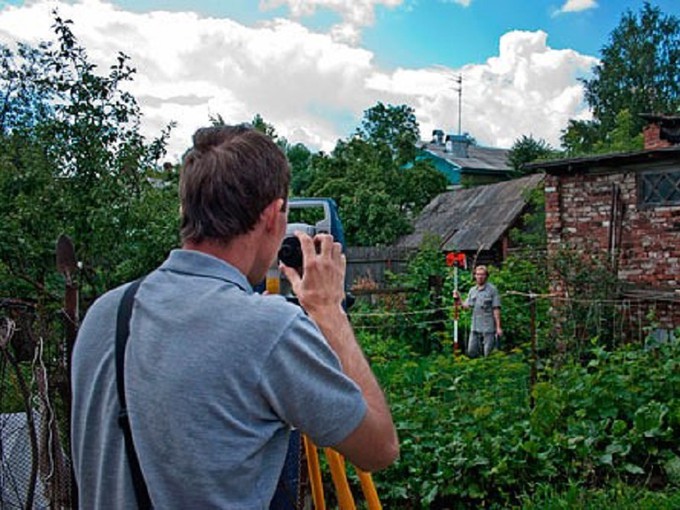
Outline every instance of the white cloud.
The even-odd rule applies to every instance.
[[[598,7],[596,0],[567,0],[557,12],[560,13],[574,12],[578,12]]]
[[[299,18],[313,15],[317,9],[326,9],[336,12],[343,21],[331,28],[331,34],[337,41],[356,45],[359,41],[361,28],[373,25],[375,18],[375,7],[382,6],[393,8],[402,4],[403,0],[260,0],[260,8],[264,10],[277,8],[281,6],[288,6],[292,18]]]
[[[171,119],[179,123],[171,136],[170,157],[177,157],[185,151],[196,128],[208,123],[209,116],[219,114],[228,122],[250,121],[258,113],[291,142],[301,142],[313,149],[331,150],[338,138],[345,138],[359,125],[363,111],[380,101],[386,104],[407,104],[414,107],[425,139],[435,127],[451,131],[457,125],[458,97],[452,77],[463,75],[463,128],[484,145],[509,147],[521,134],[532,134],[557,146],[560,132],[571,118],[588,118],[582,88],[575,78],[587,73],[596,60],[569,50],[554,50],[547,46],[547,35],[542,32],[509,32],[500,39],[499,54],[483,64],[454,69],[443,68],[382,70],[376,67],[372,52],[339,41],[331,35],[313,32],[291,20],[279,19],[252,27],[226,19],[202,17],[194,13],[153,12],[142,14],[128,12],[99,0],[84,0],[58,4],[62,17],[74,20],[73,31],[103,73],[115,60],[118,50],[129,55],[138,72],[130,88],[142,107],[145,133],[154,137]],[[23,6],[0,9],[0,42],[11,44],[19,40],[31,43],[50,38],[51,10],[56,2],[36,0]],[[379,3],[364,1],[363,6]]]
[[[432,130],[439,128],[449,132],[457,131],[458,120],[458,96],[456,78],[462,75],[462,130],[469,132],[483,145],[509,147],[524,134],[544,139],[555,147],[559,146],[560,133],[571,118],[589,118],[590,114],[583,100],[583,89],[576,77],[587,75],[597,60],[570,50],[555,50],[546,45],[547,36],[543,31],[528,32],[512,31],[501,37],[499,54],[480,65],[469,65],[460,69],[398,70],[390,75],[377,73],[366,83],[369,88],[387,94],[396,101],[414,106],[423,137],[428,138]]]
[[[446,3],[454,3],[462,6],[463,7],[468,7],[472,4],[472,0],[440,0],[441,2]]]

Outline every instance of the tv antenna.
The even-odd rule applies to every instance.
[[[458,135],[460,136],[462,133],[461,129],[462,111],[462,74],[459,74],[457,78],[451,78],[457,85],[452,89],[458,93]]]

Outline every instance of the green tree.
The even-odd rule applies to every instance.
[[[570,120],[566,129],[562,132],[561,141],[567,156],[575,156],[595,153],[594,148],[602,136],[601,133],[603,131],[600,123],[594,120],[586,121],[585,120]]]
[[[416,144],[420,139],[419,127],[412,107],[405,105],[385,105],[380,101],[376,105],[365,111],[361,125],[356,131],[357,136],[375,146],[379,149],[385,146],[389,149],[389,153],[398,164],[403,165],[414,160],[416,153]]]
[[[508,159],[513,169],[518,175],[522,175],[528,173],[524,168],[525,164],[537,161],[550,159],[556,157],[557,153],[545,140],[541,139],[537,140],[530,136],[523,135],[520,139],[516,139],[508,155]]]
[[[21,46],[15,51],[4,46],[0,51],[0,89],[4,93],[0,143],[0,191],[3,197],[0,212],[4,219],[0,233],[0,293],[30,299],[58,298],[62,280],[55,270],[54,243],[60,234],[66,233],[73,239],[82,268],[80,276],[85,303],[113,285],[151,268],[176,242],[177,201],[175,186],[149,182],[147,176],[163,155],[170,126],[156,139],[148,143],[139,132],[141,115],[137,102],[122,86],[132,79],[135,71],[130,65],[128,57],[121,53],[106,75],[100,75],[71,30],[69,20],[64,20],[55,13],[54,30],[57,42],[44,42],[36,47]],[[145,206],[147,199],[156,204],[151,210]]]
[[[568,148],[566,152],[570,156],[576,156],[590,154],[600,154],[633,151],[643,149],[644,143],[643,134],[634,127],[636,122],[628,109],[623,109],[616,116],[613,127],[608,131],[604,130],[601,124],[595,122],[579,121],[571,122],[569,130],[563,135],[563,144]]]
[[[624,13],[619,24],[610,35],[609,41],[602,49],[602,60],[593,69],[593,77],[583,81],[585,88],[585,98],[592,110],[594,119],[592,125],[577,122],[570,124],[562,139],[563,144],[569,153],[576,154],[587,152],[593,147],[589,143],[592,136],[607,145],[607,135],[618,126],[622,126],[621,119],[617,118],[623,110],[629,110],[631,118],[627,135],[631,140],[640,133],[645,122],[638,115],[645,112],[660,113],[674,113],[680,106],[680,19],[672,15],[666,15],[657,7],[653,7],[646,1],[638,14],[628,10]],[[576,145],[581,138],[586,144]]]
[[[301,192],[309,187],[313,178],[313,173],[310,168],[310,164],[312,159],[312,153],[303,143],[297,143],[288,147],[286,153],[291,169],[292,176],[291,189],[291,194],[295,196],[300,196]]]
[[[617,113],[629,108],[634,119],[633,126],[641,129],[643,120],[635,118],[641,112],[674,112],[680,105],[680,19],[671,15],[664,15],[658,7],[653,7],[646,1],[638,15],[629,10],[625,12],[619,24],[611,34],[609,43],[602,48],[602,60],[594,69],[594,78],[585,81],[586,99],[605,129],[614,128]]]
[[[643,135],[636,126],[637,122],[628,109],[624,109],[617,113],[612,129],[605,134],[605,136],[595,143],[593,147],[593,152],[600,153],[623,152],[642,149],[644,145],[644,139]]]

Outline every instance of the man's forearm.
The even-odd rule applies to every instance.
[[[496,328],[498,330],[502,329],[501,326],[501,318],[500,309],[497,308],[493,310],[493,314],[495,322]]]

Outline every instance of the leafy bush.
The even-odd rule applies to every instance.
[[[390,401],[401,442],[401,457],[395,465],[375,477],[381,498],[388,508],[427,508],[506,507],[534,494],[538,487],[552,486],[558,494],[567,491],[576,482],[585,489],[607,489],[618,484],[664,488],[680,487],[680,345],[676,343],[649,350],[629,348],[611,353],[594,346],[588,366],[582,366],[578,360],[544,371],[532,391],[529,386],[530,370],[526,355],[520,350],[476,360],[448,355],[412,356],[399,341],[361,334],[361,340]],[[531,396],[536,403],[531,409]]]

